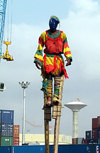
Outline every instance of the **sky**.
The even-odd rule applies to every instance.
[[[44,120],[42,106],[43,108],[43,94],[41,90],[42,84],[41,72],[36,68],[33,62],[35,53],[38,45],[38,39],[41,33],[49,28],[48,23],[51,15],[56,15],[60,20],[60,26],[57,28],[65,32],[68,40],[68,41],[72,54],[73,60],[72,65],[66,68],[67,72],[69,76],[69,79],[65,79],[63,94],[62,105],[71,101],[74,101],[78,98],[87,105],[84,109],[80,110],[79,115],[79,137],[85,137],[85,131],[88,131],[92,129],[92,118],[95,118],[100,115],[100,76],[100,62],[99,58],[100,54],[100,44],[99,40],[100,34],[100,4],[99,0],[77,0],[73,1],[71,0],[53,1],[39,0],[35,1],[29,0],[28,3],[25,0],[9,1],[8,5],[10,9],[7,13],[11,11],[12,11],[12,29],[8,30],[7,22],[5,25],[5,39],[6,37],[6,33],[10,33],[12,43],[9,47],[9,53],[13,56],[14,60],[13,62],[8,62],[4,60],[1,60],[0,65],[1,74],[0,77],[0,82],[4,82],[6,87],[5,91],[0,93],[0,109],[10,109],[14,110],[15,117],[14,124],[20,124],[20,133],[22,130],[22,124],[23,102],[23,91],[19,83],[23,81],[29,81],[30,83],[29,87],[26,90],[26,120],[30,122],[35,125],[40,125],[43,127],[33,127],[26,122],[26,133],[44,133],[43,125]],[[60,134],[71,135],[72,137],[72,111],[65,107],[62,109],[62,113],[60,125]],[[53,134],[54,119],[50,124],[52,127],[52,132]],[[5,46],[3,46],[3,51],[5,50]],[[7,21],[7,14],[6,15],[6,23]],[[11,33],[8,31],[12,31]]]

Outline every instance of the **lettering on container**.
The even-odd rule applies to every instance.
[[[5,139],[5,141],[9,141],[9,139]]]
[[[96,153],[99,153],[99,146],[96,146]]]

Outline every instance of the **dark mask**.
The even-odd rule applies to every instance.
[[[59,23],[56,19],[52,18],[49,20],[49,24],[50,30],[51,32],[55,32],[58,24]]]

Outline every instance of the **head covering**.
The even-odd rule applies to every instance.
[[[60,23],[60,22],[59,18],[55,16],[51,16],[50,19],[55,19],[56,22]]]

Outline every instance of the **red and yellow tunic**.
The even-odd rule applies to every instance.
[[[64,61],[62,55],[63,53],[66,59],[72,59],[72,57],[70,49],[68,45],[68,43],[67,38],[64,32],[58,30],[56,34],[52,34],[50,31],[50,30],[43,32],[39,38],[39,44],[36,52],[34,58],[35,58],[34,62],[38,62],[42,67],[42,76],[44,73],[45,72],[49,74],[50,73],[55,76],[59,75],[62,71],[67,79],[68,78],[64,65]],[[44,56],[43,53],[43,47],[45,47],[44,50]]]

